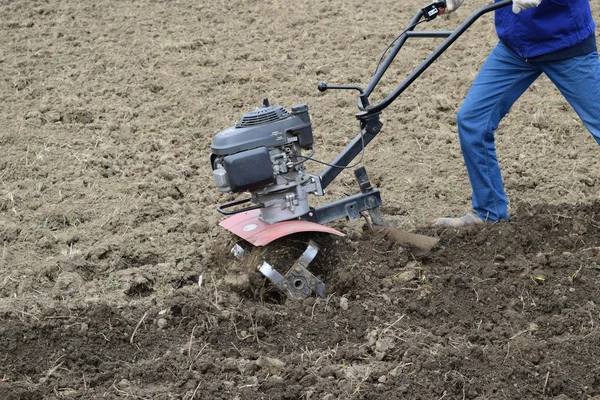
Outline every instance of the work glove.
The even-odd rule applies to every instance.
[[[463,1],[464,0],[446,0],[446,9],[444,10],[444,14],[448,14],[454,11],[460,7]]]
[[[537,7],[541,2],[543,0],[513,0],[512,10],[514,14],[518,14],[519,13],[523,10],[533,7]]]

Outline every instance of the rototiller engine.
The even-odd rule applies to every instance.
[[[419,10],[407,27],[388,48],[390,53],[380,64],[366,89],[355,86],[330,86],[320,82],[318,88],[321,92],[332,89],[350,89],[359,91],[358,107],[360,111],[356,116],[361,129],[356,137],[317,175],[307,173],[305,162],[313,159],[315,153],[312,127],[307,104],[296,105],[287,110],[281,106],[272,106],[266,98],[261,107],[245,114],[236,125],[218,133],[212,141],[210,159],[215,184],[220,192],[242,193],[249,192],[251,197],[220,206],[217,211],[229,217],[219,224],[255,246],[262,246],[286,235],[302,232],[325,232],[342,235],[339,231],[323,224],[342,218],[354,220],[365,217],[370,225],[382,230],[396,241],[422,249],[430,249],[437,243],[437,239],[392,229],[386,226],[379,208],[382,203],[380,192],[372,187],[364,166],[354,169],[360,193],[314,208],[309,205],[309,195],[323,196],[325,188],[356,158],[382,129],[380,114],[450,46],[461,35],[483,14],[511,4],[511,0],[483,6],[467,19],[455,31],[414,31],[415,27],[423,22],[432,20],[444,12],[446,1],[438,1]],[[378,104],[369,105],[369,97],[408,38],[441,38],[445,39],[397,88]],[[325,285],[306,269],[317,253],[318,247],[312,240],[306,251],[285,275],[281,275],[266,262],[257,267],[273,284],[292,297],[303,298],[314,292],[323,297]]]

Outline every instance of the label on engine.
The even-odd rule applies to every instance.
[[[275,131],[271,133],[271,136],[277,136],[275,140],[277,141],[281,141],[284,140],[284,136],[282,132],[278,131]]]

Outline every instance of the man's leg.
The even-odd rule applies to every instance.
[[[586,55],[555,61],[538,64],[543,71],[556,86],[571,105],[579,116],[596,141],[600,144],[600,62],[598,58],[598,53],[595,51]]]
[[[496,221],[508,218],[507,208],[508,203],[496,154],[494,135],[500,121],[506,114],[514,103],[539,76],[543,71],[537,66],[529,63],[506,48],[503,44],[499,42],[482,67],[467,95],[457,117],[459,135],[461,148],[473,193],[472,202],[474,210],[478,217],[486,221]]]

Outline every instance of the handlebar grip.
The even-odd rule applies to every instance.
[[[421,10],[421,12],[426,21],[430,21],[434,19],[439,15],[443,14],[446,9],[446,1],[440,0],[435,2],[428,5]]]

